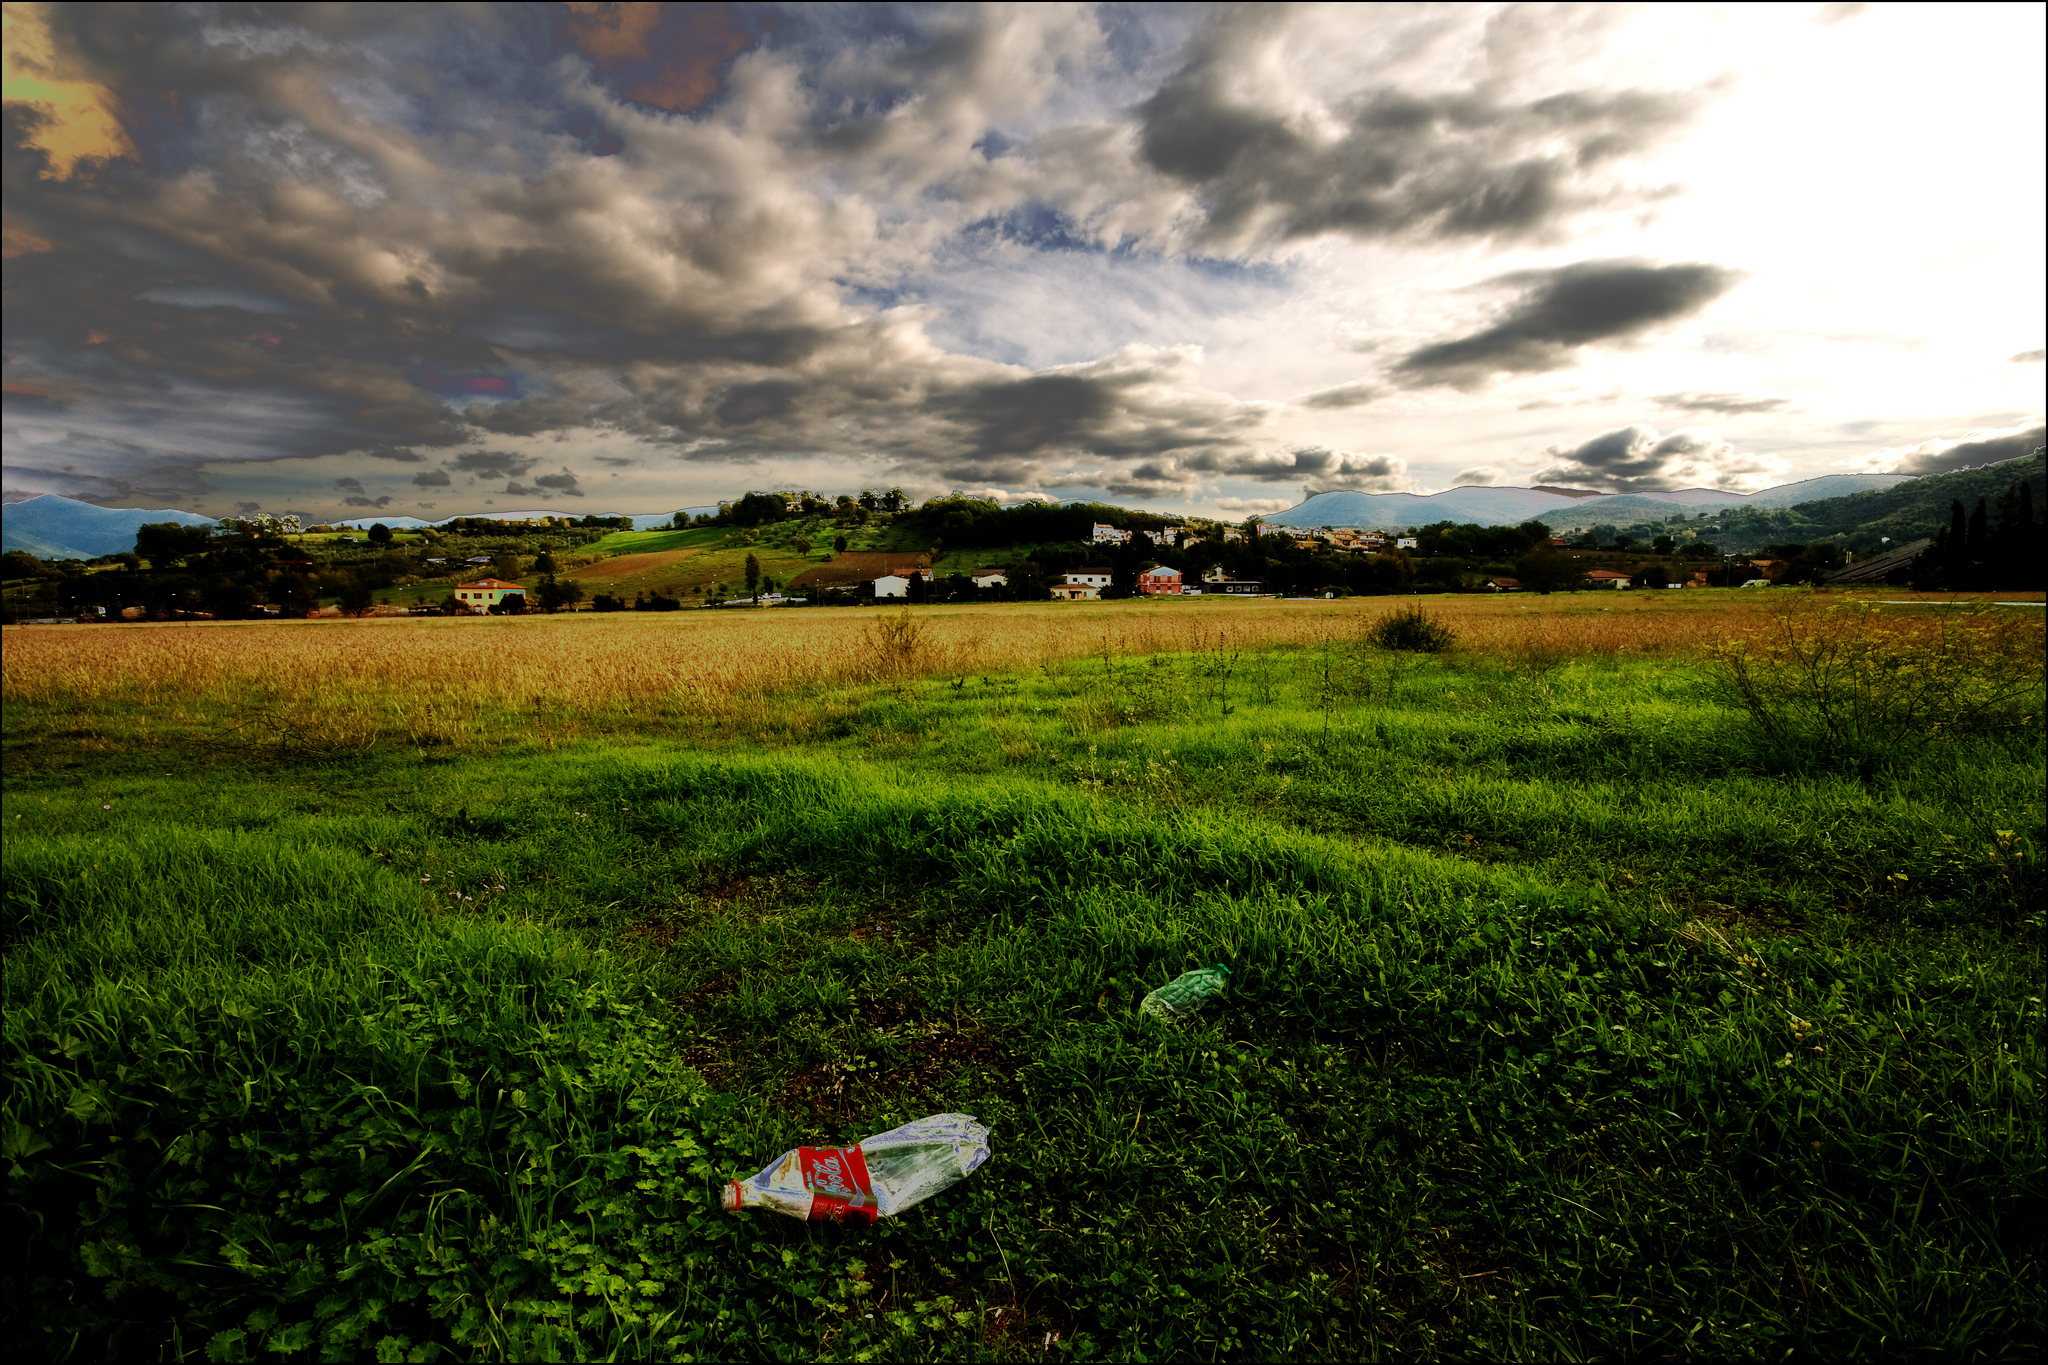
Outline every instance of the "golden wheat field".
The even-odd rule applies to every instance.
[[[756,710],[777,691],[905,676],[994,672],[1091,656],[1242,650],[1358,639],[1376,618],[1418,602],[1457,633],[1458,649],[1544,665],[1591,655],[1688,655],[1759,630],[1794,595],[1703,591],[1319,601],[1169,599],[846,610],[736,610],[477,618],[428,618],[10,628],[0,670],[6,703],[43,713],[71,711],[88,731],[118,715],[147,716],[154,725],[236,726],[250,734],[346,745],[381,738],[453,744],[495,725],[569,731],[598,716],[708,720]],[[1933,613],[1907,606],[1892,610],[1899,630],[1913,631]]]

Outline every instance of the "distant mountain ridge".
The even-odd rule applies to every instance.
[[[107,508],[51,494],[0,505],[0,551],[22,550],[41,559],[90,559],[133,550],[138,528],[145,524],[172,522],[184,525],[213,525],[214,519],[176,509]]]
[[[1536,518],[1560,531],[1606,523],[1628,523],[1662,519],[1701,509],[1715,510],[1742,506],[1778,508],[1888,488],[1920,476],[1865,473],[1821,476],[1746,495],[1700,488],[1633,494],[1595,494],[1547,487],[1464,486],[1435,494],[1332,492],[1313,495],[1297,506],[1263,518],[1265,524],[1305,529],[1328,525],[1388,530],[1446,520],[1483,525],[1512,525]]]
[[[186,525],[213,525],[216,519],[177,509],[107,508],[52,493],[0,505],[0,551],[21,550],[43,560],[90,559],[133,551],[137,529],[144,524],[171,522]],[[411,516],[374,516],[327,523],[359,530],[381,523],[397,531],[439,524]],[[517,521],[545,517],[581,517],[589,513],[540,510],[452,514],[506,521]],[[675,513],[631,515],[636,531],[669,526]],[[715,507],[681,509],[692,515],[717,511]],[[629,514],[601,513],[609,517]]]

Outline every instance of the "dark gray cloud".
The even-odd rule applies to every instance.
[[[1359,237],[1540,238],[1593,208],[1640,202],[1657,194],[1626,182],[1617,167],[1669,137],[1711,96],[1703,92],[1567,90],[1532,99],[1508,99],[1482,83],[1461,91],[1423,93],[1389,88],[1372,89],[1316,118],[1243,94],[1245,70],[1267,56],[1297,16],[1285,6],[1221,9],[1190,47],[1189,61],[1138,107],[1140,151],[1148,166],[1195,190],[1204,215],[1198,238],[1211,246],[1290,240],[1329,233]]]
[[[359,494],[366,491],[363,484],[357,479],[353,477],[342,477],[335,480],[335,487],[340,489]]]
[[[560,473],[538,476],[534,481],[537,486],[555,493],[568,496],[581,497],[586,495],[578,485],[578,479],[576,475],[565,470]]]
[[[1974,432],[1960,440],[1934,439],[1908,450],[1893,454],[1878,463],[1885,472],[1919,475],[1943,473],[2021,458],[2048,442],[2048,424],[2037,421],[2005,431]]]
[[[1656,396],[1653,401],[1663,408],[1671,410],[1712,413],[1720,415],[1738,415],[1778,411],[1793,405],[1789,398],[1730,393],[1679,392]]]
[[[524,475],[538,461],[504,451],[476,450],[463,453],[444,463],[445,468],[484,480],[492,481]]]
[[[344,499],[345,506],[356,508],[375,508],[380,509],[389,505],[394,500],[388,496],[380,496],[373,499],[365,496],[353,495]]]
[[[1359,381],[1336,386],[1309,394],[1300,400],[1304,406],[1324,410],[1343,409],[1366,405],[1381,396],[1381,390]]]
[[[411,481],[414,485],[421,487],[448,487],[453,482],[447,473],[439,470],[422,471],[414,475]]]
[[[1740,272],[1710,264],[1652,265],[1630,260],[1584,261],[1554,270],[1514,272],[1492,282],[1524,286],[1524,294],[1497,323],[1472,335],[1418,349],[1395,364],[1394,377],[1414,387],[1441,385],[1473,389],[1504,373],[1540,373],[1567,367],[1577,349],[1598,343],[1624,340],[1696,312],[1738,281]]]
[[[1636,424],[1604,432],[1574,447],[1552,446],[1543,451],[1551,462],[1534,472],[1532,484],[1563,484],[1620,493],[1648,493],[1694,487],[1746,491],[1769,486],[1780,479],[1785,465],[1774,457],[1740,454],[1732,444],[1701,430],[1680,430],[1661,436],[1654,427]]]

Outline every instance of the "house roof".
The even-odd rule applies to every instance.
[[[928,553],[912,552],[851,552],[839,555],[829,563],[817,565],[799,574],[786,585],[788,589],[847,587],[886,576],[908,577],[912,572],[930,572],[930,557]]]
[[[458,590],[500,590],[524,592],[524,587],[516,583],[492,577],[458,585]]]
[[[1585,575],[1589,578],[1614,579],[1627,579],[1632,576],[1625,572],[1606,569],[1593,569]]]
[[[1164,576],[1181,577],[1181,570],[1164,565],[1145,570],[1140,576]]]

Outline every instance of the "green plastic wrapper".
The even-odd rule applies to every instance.
[[[1213,966],[1189,971],[1167,984],[1148,993],[1140,1004],[1141,1013],[1167,1023],[1182,1023],[1225,994],[1228,986],[1229,968],[1220,963]]]

